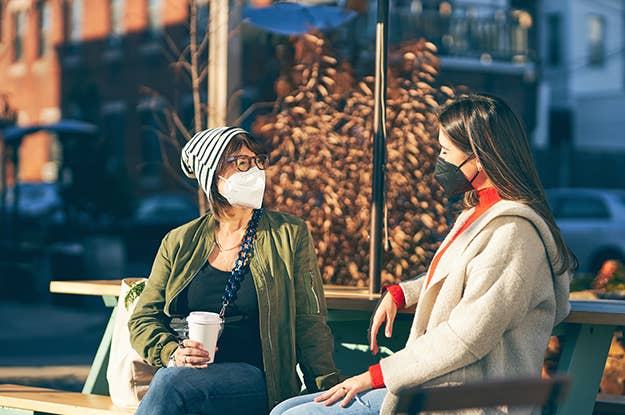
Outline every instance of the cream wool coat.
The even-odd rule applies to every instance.
[[[404,349],[384,359],[380,363],[388,393],[381,408],[381,414],[390,414],[397,401],[396,393],[418,386],[441,386],[503,378],[540,376],[545,351],[552,328],[566,317],[570,310],[569,293],[570,273],[552,276],[551,268],[556,269],[559,256],[555,242],[547,225],[533,209],[517,202],[502,200],[495,204],[463,232],[443,254],[428,287],[424,288],[424,278],[401,283],[407,306],[417,305],[409,337]],[[504,408],[449,412],[468,414],[532,413],[531,409]],[[441,247],[445,245],[473,212],[471,208],[460,215]]]

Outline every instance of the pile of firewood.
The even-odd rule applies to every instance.
[[[264,138],[270,149],[272,167],[267,170],[268,182],[265,201],[267,207],[292,213],[305,219],[311,228],[323,277],[326,283],[364,286],[368,278],[370,219],[372,175],[372,141],[374,76],[357,79],[349,64],[338,61],[325,40],[320,36],[310,34],[299,38],[295,44],[295,63],[288,75],[281,78],[276,85],[276,91],[285,91],[284,79],[290,79],[295,87],[288,93],[280,96],[275,113],[258,119],[254,127],[255,134]],[[447,87],[433,88],[440,63],[434,45],[422,40],[403,45],[389,54],[389,73],[386,116],[388,161],[387,168],[387,191],[390,250],[384,254],[382,280],[386,283],[408,278],[424,271],[440,241],[448,230],[444,206],[447,202],[432,175],[438,150],[436,112],[438,106],[454,96],[454,91]]]

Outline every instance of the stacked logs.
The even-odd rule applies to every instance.
[[[327,43],[321,36],[310,34],[297,39],[295,46],[295,63],[289,76],[297,86],[279,102],[276,113],[257,120],[253,132],[265,139],[270,149],[272,167],[267,170],[268,184],[265,201],[267,207],[292,213],[307,220],[315,241],[319,263],[325,283],[364,286],[368,280],[371,189],[372,181],[372,139],[374,77],[357,79],[350,65],[337,60]],[[421,40],[403,45],[389,55],[389,84],[386,115],[388,160],[387,169],[388,219],[391,248],[384,254],[382,282],[389,283],[414,276],[424,271],[440,241],[449,228],[444,215],[444,198],[432,175],[438,150],[436,117],[435,112],[439,105],[455,95],[449,87],[433,88],[440,63],[433,44]]]

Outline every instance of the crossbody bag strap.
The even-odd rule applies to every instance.
[[[253,255],[253,247],[256,239],[258,224],[265,210],[261,209],[255,209],[247,226],[246,232],[242,241],[239,253],[225,287],[224,293],[222,297],[222,307],[220,313],[221,318],[224,318],[227,307],[235,301],[237,297],[237,293],[243,280],[247,268]]]

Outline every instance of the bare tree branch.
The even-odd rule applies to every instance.
[[[186,141],[191,140],[192,136],[184,125],[178,114],[174,112],[173,111],[170,115],[174,124],[178,131],[182,134]]]
[[[198,81],[201,83],[207,78],[208,74],[208,66],[204,67],[198,76]]]
[[[170,48],[171,53],[175,55],[175,56],[179,56],[183,53],[178,47],[176,43],[172,37],[168,34],[165,34],[164,38],[166,43]]]
[[[239,125],[257,109],[261,108],[265,108],[269,107],[273,108],[275,106],[275,102],[258,102],[260,103],[255,103],[253,104],[244,111],[234,122],[235,125]]]
[[[207,50],[209,42],[209,36],[210,32],[208,30],[203,37],[200,43],[197,48],[198,53],[202,53],[206,50]]]
[[[186,72],[192,75],[194,71],[193,72],[192,64],[186,61],[179,61],[172,64],[172,66],[176,67],[180,67],[186,70]]]

